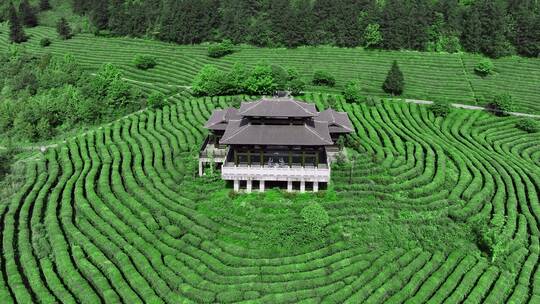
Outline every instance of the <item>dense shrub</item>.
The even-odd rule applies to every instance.
[[[291,69],[286,70],[278,66],[271,66],[267,64],[259,63],[249,71],[243,64],[235,64],[230,72],[224,72],[212,65],[204,66],[194,79],[192,86],[192,90],[195,95],[201,96],[235,95],[239,94],[268,95],[272,94],[277,90],[289,90],[298,95],[303,90],[305,85],[295,70]]]
[[[156,58],[148,55],[138,55],[134,58],[133,62],[135,66],[139,69],[143,70],[147,70],[155,67],[157,64]]]
[[[499,115],[506,115],[514,110],[514,105],[511,94],[506,93],[502,93],[494,96],[491,103],[488,104],[488,108],[493,111]]]
[[[517,122],[516,127],[520,129],[529,133],[535,133],[539,131],[540,130],[540,126],[538,122],[535,120],[531,118],[524,118],[526,119],[521,119],[521,120]]]
[[[42,38],[40,41],[40,46],[45,47],[50,46],[52,42],[51,41],[49,38]]]
[[[224,95],[227,91],[227,83],[226,74],[219,70],[215,66],[209,65],[205,65],[201,70],[194,79],[192,86],[193,93],[198,96],[211,96]]]
[[[334,76],[328,72],[326,71],[316,71],[313,77],[313,81],[312,81],[314,85],[323,86],[327,86],[332,87],[336,84],[336,80]]]
[[[158,92],[154,92],[150,94],[147,99],[147,106],[154,109],[163,107],[167,104],[165,96],[162,93]]]
[[[346,84],[346,85],[342,93],[346,101],[350,103],[356,103],[365,101],[365,97],[361,94],[361,89],[359,84],[358,81],[351,81]]]
[[[211,44],[208,48],[208,56],[214,58],[219,58],[225,56],[234,52],[234,46],[232,42],[230,40],[226,39],[221,42],[222,43],[216,44]]]
[[[301,215],[307,227],[313,230],[321,230],[329,224],[329,217],[327,212],[322,205],[316,203],[312,203],[304,207],[301,211]]]
[[[448,102],[436,101],[430,106],[431,113],[432,111],[435,116],[444,117],[445,117],[450,113],[451,109],[451,105]]]
[[[486,76],[492,73],[493,73],[494,66],[493,62],[489,59],[487,58],[485,58],[481,60],[475,68],[475,72],[479,75],[482,76]]]

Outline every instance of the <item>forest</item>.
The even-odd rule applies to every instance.
[[[166,0],[133,1],[117,0],[72,0],[75,13],[89,16],[96,32],[105,31],[115,35],[127,35],[139,37],[149,37],[182,44],[191,44],[229,39],[236,43],[244,43],[264,47],[296,47],[306,45],[329,45],[343,47],[355,47],[360,46],[371,48],[453,52],[462,51],[481,53],[494,58],[517,54],[524,56],[537,57],[540,53],[540,2],[533,0],[315,0]]]

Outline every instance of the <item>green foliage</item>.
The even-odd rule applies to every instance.
[[[46,47],[50,46],[52,42],[51,41],[50,39],[45,37],[40,40],[40,46],[42,47]]]
[[[259,95],[268,94],[272,94],[277,90],[278,86],[274,77],[274,73],[271,66],[267,64],[260,63],[255,66],[246,80],[245,85],[246,90],[250,94]]]
[[[21,43],[27,41],[28,38],[24,32],[23,25],[22,27],[22,22],[19,17],[15,8],[11,2],[10,1],[9,12],[9,38],[12,43]]]
[[[531,133],[535,133],[540,131],[540,124],[535,120],[531,118],[523,118],[525,119],[521,119],[516,123],[516,127],[526,132]]]
[[[356,81],[351,81],[346,84],[346,85],[342,93],[345,99],[348,103],[359,103],[365,101],[366,97],[362,95],[361,90],[360,84]]]
[[[15,150],[12,148],[7,148],[5,149],[0,149],[0,181],[8,174],[10,173],[13,160],[15,154]]]
[[[508,113],[514,111],[514,103],[512,97],[509,93],[501,93],[494,96],[491,103],[488,104],[488,108],[496,113],[496,114],[501,115],[508,115]]]
[[[46,11],[51,9],[52,8],[50,4],[49,0],[40,0],[39,3],[39,9],[42,11]]]
[[[30,4],[28,0],[21,0],[20,4],[19,5],[19,10],[20,18],[23,24],[28,27],[34,27],[38,25],[38,20],[33,8]]]
[[[505,217],[497,213],[490,221],[488,225],[476,222],[474,225],[474,231],[476,234],[479,247],[489,256],[492,262],[496,261],[500,258],[507,254],[510,246],[510,237],[504,230]]]
[[[125,80],[123,80],[123,76],[120,70],[112,64],[108,63],[103,65],[93,78],[90,81],[87,88],[89,94],[91,94],[94,98],[103,100],[109,108],[122,107],[133,101],[133,99],[138,98],[137,94]]]
[[[173,225],[169,225],[165,227],[165,229],[169,235],[170,233],[170,235],[175,238],[179,238],[182,234],[182,233],[181,229],[177,226]]]
[[[165,95],[159,92],[152,92],[148,97],[146,102],[148,107],[155,109],[163,108],[167,103]]]
[[[231,70],[227,73],[221,71],[214,66],[210,65],[204,66],[194,80],[192,86],[193,93],[197,96],[214,96],[239,94],[268,95],[272,94],[277,90],[289,90],[298,95],[305,88],[305,83],[300,79],[296,70],[292,69],[287,70],[279,66],[271,66],[267,64],[260,63],[249,70],[242,64],[235,64]]]
[[[393,95],[398,96],[402,94],[405,86],[403,73],[401,71],[398,65],[397,61],[394,61],[391,68],[388,73],[386,78],[383,84],[383,89],[384,91]]]
[[[486,76],[493,73],[494,66],[493,62],[489,59],[487,58],[483,58],[478,64],[475,68],[475,72],[479,75],[482,76]]]
[[[383,39],[382,35],[380,32],[380,25],[376,23],[372,23],[374,24],[370,24],[365,28],[363,36],[364,42],[364,46],[367,48],[378,46],[382,41]]]
[[[59,37],[63,40],[71,39],[73,37],[72,30],[66,18],[62,17],[58,21],[56,25],[56,29]]]
[[[107,117],[113,116],[126,110],[140,107],[139,95],[121,79],[121,75],[118,70],[110,66],[105,66],[97,73],[95,77],[85,74],[72,56],[53,56],[49,55],[35,56],[22,52],[11,55],[5,54],[0,57],[0,82],[1,86],[0,95],[4,100],[0,105],[0,133],[21,140],[37,141],[51,138],[61,130],[72,128],[76,124],[98,122]]]
[[[447,117],[449,113],[450,113],[452,109],[451,105],[447,102],[441,101],[435,101],[430,107],[431,113],[432,111],[435,116],[442,117]]]
[[[143,70],[147,70],[155,67],[157,64],[156,58],[152,56],[146,55],[136,55],[134,59],[133,60],[133,64],[139,69]]]
[[[305,207],[301,211],[301,215],[304,221],[304,222],[311,231],[319,231],[325,228],[329,223],[329,216],[327,212],[321,204],[315,203],[311,203]]]
[[[226,93],[226,75],[214,66],[210,65],[205,65],[201,70],[194,79],[192,86],[193,93],[197,96],[217,96]]]
[[[234,46],[231,40],[226,39],[221,42],[222,43],[216,44],[211,44],[208,48],[208,56],[214,58],[220,58],[233,53],[234,51]]]
[[[314,85],[325,86],[333,87],[336,83],[336,79],[333,75],[326,71],[325,71],[320,70],[315,72],[313,78],[312,82]]]

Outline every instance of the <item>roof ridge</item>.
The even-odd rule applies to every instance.
[[[230,135],[226,138],[222,137],[223,138],[219,141],[224,140],[229,140],[233,137],[237,135],[242,131],[246,129],[246,127],[250,125],[251,124],[246,124],[246,125],[239,127],[234,133]],[[240,121],[241,123],[241,120],[229,120],[232,121]]]
[[[290,101],[294,102],[295,105],[299,107],[305,112],[308,114],[316,114],[314,113],[309,111],[303,107],[300,103],[301,102],[293,99],[290,99]],[[308,104],[307,102],[306,104]]]
[[[248,108],[241,112],[239,111],[240,115],[241,114],[247,113],[246,112],[251,110],[259,105],[264,99],[259,100],[258,102],[254,101],[250,102],[244,102],[244,104],[251,104]]]
[[[316,132],[310,128],[305,124],[304,123],[304,127],[309,131],[315,135],[320,139],[323,141],[328,143],[327,139],[326,139],[322,137]]]

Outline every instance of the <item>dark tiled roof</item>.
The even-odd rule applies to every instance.
[[[280,98],[276,99],[262,99],[258,101],[242,103],[240,110],[230,108],[223,110],[215,110],[205,125],[209,130],[224,130],[225,132],[220,141],[221,144],[256,145],[290,145],[309,146],[332,145],[331,133],[349,133],[354,132],[354,128],[348,117],[347,113],[339,112],[329,109],[319,113],[313,104],[301,102],[288,98]],[[288,117],[304,118],[305,124],[258,124],[252,121],[252,117],[268,117],[272,120]]]
[[[318,113],[314,105],[294,100],[290,98],[268,99],[263,98],[263,99],[253,102],[243,102],[238,112],[241,116],[271,117],[312,117],[317,116]]]
[[[316,117],[315,120],[320,121],[324,121],[328,122],[330,133],[349,133],[354,132],[354,128],[351,122],[348,117],[348,114],[344,112],[338,112],[332,109],[328,109],[318,114],[320,115]]]
[[[221,144],[252,145],[287,145],[310,146],[320,146],[333,144],[328,128],[328,124],[324,122],[319,122],[315,121],[310,124],[296,125],[253,125],[249,123],[247,119],[229,121],[229,125],[220,141]]]
[[[222,110],[215,110],[207,122],[204,127],[211,130],[225,130],[227,127],[228,121],[234,119],[240,119],[237,108],[229,108]]]

